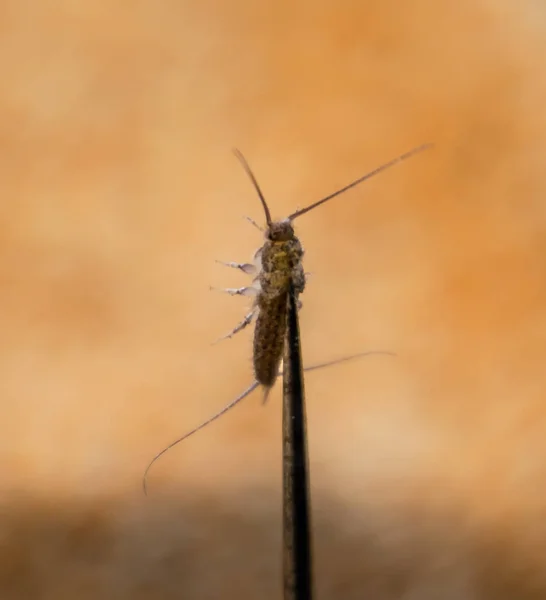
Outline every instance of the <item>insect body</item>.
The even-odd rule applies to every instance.
[[[265,389],[267,393],[275,383],[283,350],[286,327],[287,309],[287,297],[289,284],[291,280],[297,295],[304,291],[305,277],[301,260],[303,256],[303,249],[300,242],[295,236],[291,223],[287,220],[279,223],[275,223],[269,229],[269,236],[261,251],[261,271],[259,275],[260,292],[257,297],[257,308],[258,312],[254,335],[253,360],[255,378]]]
[[[231,295],[254,296],[253,308],[234,329],[220,339],[229,338],[249,325],[256,318],[253,347],[253,362],[255,381],[240,395],[213,416],[165,448],[152,459],[144,473],[143,486],[146,494],[146,479],[149,469],[158,458],[175,445],[192,435],[224,414],[246,397],[260,385],[264,388],[264,403],[280,372],[279,367],[283,352],[287,323],[288,292],[291,281],[300,308],[301,304],[297,298],[304,290],[306,281],[302,263],[304,251],[294,231],[293,221],[298,217],[404,160],[430,147],[430,143],[415,148],[380,166],[344,187],[314,203],[293,213],[283,220],[273,221],[267,204],[257,181],[243,155],[236,149],[235,153],[253,184],[259,196],[266,217],[265,241],[254,257],[254,264],[229,262],[224,264],[254,276],[252,284],[248,287],[224,289]],[[303,369],[312,370],[370,354],[393,354],[388,352],[366,352]],[[261,229],[255,222],[249,219],[257,228]]]

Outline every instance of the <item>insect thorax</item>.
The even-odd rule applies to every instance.
[[[259,276],[261,289],[265,297],[274,297],[287,291],[290,280],[292,280],[296,294],[302,293],[305,286],[305,278],[302,263],[303,249],[299,239],[295,236],[292,224],[288,221],[272,222],[266,233],[266,240],[261,250],[261,271]]]

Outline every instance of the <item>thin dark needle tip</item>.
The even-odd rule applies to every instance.
[[[297,306],[297,299],[291,284],[289,293],[283,375],[283,508],[284,600],[312,600],[312,560],[311,537],[311,519],[309,497],[309,480],[303,367],[302,366]]]

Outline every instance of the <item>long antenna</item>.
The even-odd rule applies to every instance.
[[[288,216],[288,219],[291,221],[339,195],[363,182],[384,171],[398,163],[403,161],[418,153],[430,148],[433,144],[427,143],[413,149],[380,166],[356,180],[335,192],[305,208],[299,210]]]
[[[264,209],[267,225],[270,226],[272,222],[270,212],[266,202],[264,196],[254,175],[248,163],[243,155],[236,147],[233,151],[235,155],[238,159],[242,165],[245,171],[251,180],[258,194]]]

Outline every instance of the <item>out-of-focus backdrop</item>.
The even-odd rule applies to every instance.
[[[308,204],[417,144],[434,141],[436,146],[296,221],[310,275],[301,315],[304,361],[309,364],[365,350],[392,350],[398,357],[371,357],[308,375],[307,382],[317,595],[319,599],[429,600],[538,599],[546,598],[546,375],[546,71],[546,12],[539,2],[319,1],[299,3],[207,0],[203,2],[3,1],[0,5],[0,326],[1,462],[0,595],[2,599],[275,599],[280,597],[280,407],[278,387],[264,408],[257,393],[226,417],[165,456],[150,473],[150,497],[144,499],[140,485],[144,466],[159,449],[232,399],[251,381],[251,330],[213,347],[209,344],[243,318],[249,302],[208,290],[209,286],[243,286],[245,275],[215,263],[215,259],[247,261],[261,242],[260,234],[242,216],[264,219],[257,197],[230,149],[240,147],[254,168],[276,218]]]

